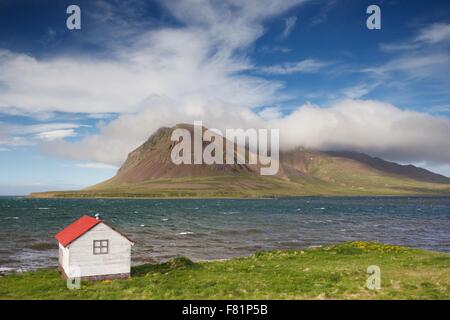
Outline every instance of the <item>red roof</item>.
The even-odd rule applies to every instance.
[[[55,236],[59,243],[65,247],[78,238],[98,224],[102,222],[101,220],[85,215],[79,219],[74,222],[58,233]]]

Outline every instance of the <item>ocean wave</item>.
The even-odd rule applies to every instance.
[[[28,271],[33,270],[33,268],[21,267],[0,267],[0,276],[6,275],[14,273],[20,273]],[[36,269],[35,267],[34,269]]]
[[[57,248],[57,246],[53,243],[37,243],[35,244],[31,244],[33,245],[29,246],[30,249],[38,251],[44,251],[51,250]]]
[[[18,269],[6,267],[0,267],[0,274],[4,273],[8,273],[16,271]]]
[[[263,231],[263,230],[255,228],[249,228],[245,229],[230,229],[218,230],[216,233],[220,235],[229,235],[248,234],[253,234],[262,233]]]

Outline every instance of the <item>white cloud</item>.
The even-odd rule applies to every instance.
[[[273,107],[267,107],[269,108],[265,108],[260,112],[258,114],[262,119],[266,120],[270,120],[279,119],[283,117],[283,114],[279,108]]]
[[[384,43],[380,44],[380,49],[385,52],[392,52],[399,51],[410,50],[415,49],[419,47],[419,43],[401,42],[399,43]]]
[[[280,46],[263,46],[261,49],[262,52],[269,53],[288,53],[292,51],[291,49],[286,47]]]
[[[245,53],[263,33],[263,21],[284,13],[289,9],[306,1],[300,0],[274,1],[270,0],[226,1],[203,1],[193,0],[161,2],[183,26],[171,27],[159,26],[143,33],[138,24],[128,24],[122,19],[116,19],[117,13],[105,2],[100,2],[106,9],[106,22],[115,24],[114,30],[123,30],[109,39],[102,34],[96,36],[108,42],[101,44],[109,49],[108,54],[100,57],[64,54],[42,58],[4,50],[0,52],[0,83],[5,83],[0,92],[0,111],[13,108],[27,113],[60,112],[98,114],[116,113],[121,115],[109,125],[99,121],[99,134],[90,135],[73,145],[62,140],[39,141],[43,149],[76,159],[91,157],[99,162],[116,164],[123,160],[124,152],[146,139],[150,133],[161,125],[177,122],[187,122],[201,116],[223,124],[235,122],[243,123],[251,118],[260,119],[250,109],[255,106],[268,105],[281,98],[276,94],[283,84],[262,77],[245,75],[243,71],[255,69]],[[37,134],[51,131],[77,129],[68,127],[40,130]],[[60,135],[73,133],[66,131],[52,134]],[[122,40],[117,42],[116,36]]]
[[[307,59],[302,61],[294,62],[289,62],[275,65],[271,66],[263,67],[258,68],[258,70],[264,73],[271,74],[285,75],[289,74],[300,73],[315,73],[330,64],[328,63],[312,59]]]
[[[305,0],[273,1],[237,1],[233,0],[216,2],[191,0],[163,2],[175,17],[186,23],[186,27],[168,27],[154,28],[148,32],[141,32],[126,40],[127,46],[119,46],[114,41],[107,57],[61,55],[43,58],[37,58],[26,54],[16,53],[5,50],[0,50],[0,83],[8,84],[0,91],[0,111],[12,108],[35,113],[57,111],[66,112],[109,113],[138,112],[146,108],[148,101],[158,96],[183,101],[189,99],[192,95],[205,97],[209,100],[225,101],[231,104],[246,106],[270,103],[281,84],[258,77],[245,76],[241,72],[254,68],[244,55],[235,52],[247,49],[263,32],[262,22],[291,8]]]
[[[420,96],[427,96],[432,101],[435,96],[444,95],[448,92],[447,87],[450,86],[450,78],[448,70],[450,70],[450,54],[448,48],[450,41],[450,24],[440,23],[436,23],[421,28],[410,38],[403,41],[399,41],[392,43],[385,43],[380,45],[380,49],[385,52],[390,54],[391,58],[382,64],[363,69],[362,71],[371,73],[370,75],[385,88],[389,89],[396,88],[400,89],[393,94],[393,98],[397,101],[406,100],[414,104],[413,100]],[[409,93],[407,97],[402,95],[401,91]]]
[[[296,16],[292,16],[285,19],[285,26],[282,34],[282,38],[284,39],[288,37],[294,29],[296,25],[298,19]]]
[[[77,135],[77,133],[72,129],[60,129],[58,130],[46,131],[36,134],[36,136],[40,139],[49,141],[53,141],[63,139],[68,137],[72,137]]]
[[[405,51],[409,51],[419,49],[429,49],[429,46],[434,46],[436,45],[450,43],[450,24],[446,23],[435,23],[420,29],[415,36],[415,37],[406,41],[393,43],[383,43],[380,45],[380,49],[386,52]]]
[[[450,24],[444,23],[435,23],[421,30],[416,39],[416,41],[422,42],[430,44],[435,44],[445,42],[450,42]]]
[[[116,165],[120,165],[125,160],[127,153],[141,144],[156,130],[162,126],[172,126],[177,123],[191,123],[195,120],[204,120],[204,125],[221,129],[239,127],[250,125],[254,127],[260,127],[264,125],[263,120],[248,108],[214,100],[208,100],[202,96],[193,96],[182,101],[165,98],[155,98],[149,101],[146,109],[136,114],[124,114],[107,124],[103,123],[98,126],[99,133],[86,136],[76,143],[69,143],[65,141],[41,142],[41,147],[44,152],[67,157],[78,160],[89,160]]]
[[[341,92],[346,98],[351,99],[358,99],[366,95],[375,89],[379,84],[380,83],[376,83],[370,84],[363,83],[354,86],[343,89]]]
[[[0,145],[12,147],[20,147],[33,145],[33,143],[27,139],[26,139],[22,137],[9,137],[5,138],[0,138]]]
[[[431,53],[427,54],[412,54],[393,59],[382,65],[381,66],[368,68],[361,70],[364,72],[371,72],[378,75],[385,75],[392,72],[402,72],[412,78],[421,78],[431,76],[436,77],[442,74],[448,76],[446,70],[449,66],[450,62],[450,55],[446,53]]]
[[[6,123],[0,123],[0,145],[13,146],[27,146],[34,145],[37,139],[52,141],[72,136],[77,136],[75,129],[87,126],[73,123],[51,123],[28,125],[13,125]]]
[[[413,162],[425,161],[437,163],[450,163],[450,120],[418,112],[400,109],[390,104],[377,101],[357,100],[346,100],[325,108],[308,104],[298,107],[292,114],[283,117],[272,108],[259,116],[245,110],[238,114],[228,113],[218,105],[219,116],[206,107],[202,108],[201,114],[194,116],[172,112],[170,106],[159,111],[157,109],[136,115],[123,115],[109,124],[101,127],[99,134],[91,135],[76,143],[68,143],[63,141],[49,142],[42,145],[44,151],[83,161],[93,161],[120,166],[127,154],[146,140],[159,126],[171,126],[180,122],[192,123],[196,119],[203,120],[204,125],[222,130],[229,128],[280,128],[281,148],[286,149],[302,146],[309,148],[327,150],[354,150],[396,161]]]
[[[337,0],[329,0],[325,2],[316,2],[321,5],[320,6],[318,11],[310,20],[310,25],[312,26],[316,26],[325,22],[328,18],[331,12],[339,5],[339,1]]]
[[[84,125],[82,125],[74,123],[44,123],[46,124],[24,125],[18,125],[12,126],[12,127],[11,131],[16,133],[19,134],[31,134],[35,133],[37,134],[45,132],[60,130],[72,129],[76,129],[82,127],[87,127]]]
[[[347,150],[354,150],[398,161],[432,161],[441,163],[450,162],[450,121],[445,118],[434,117],[430,115],[417,112],[400,109],[390,104],[377,101],[351,100],[346,100],[327,108],[310,105],[304,105],[286,118],[270,123],[271,126],[280,128],[282,143],[284,148],[290,148],[300,145],[311,148],[326,150],[334,149]]]

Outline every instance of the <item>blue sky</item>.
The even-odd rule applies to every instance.
[[[356,1],[352,0],[220,1],[17,1],[1,0],[0,5],[0,194],[25,194],[31,191],[77,189],[112,177],[128,153],[138,146],[160,126],[199,120],[212,127],[276,127],[281,129],[282,147],[289,148],[301,145],[321,149],[351,149],[403,163],[413,163],[450,176],[450,3],[446,1]],[[66,7],[75,3],[81,7],[82,30],[66,29]],[[368,30],[366,9],[371,3],[381,7],[382,30]]]

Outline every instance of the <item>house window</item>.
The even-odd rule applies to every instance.
[[[93,254],[95,255],[104,254],[108,254],[109,252],[109,240],[94,240],[93,243]]]

